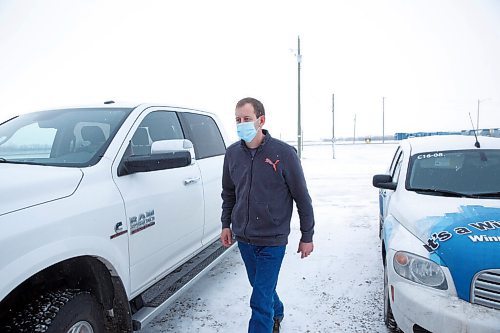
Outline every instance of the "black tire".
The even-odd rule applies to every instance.
[[[78,290],[67,289],[57,291],[47,292],[35,299],[29,304],[24,307],[13,319],[11,324],[7,326],[6,332],[27,333],[35,332],[52,333],[70,333],[74,332],[83,333],[106,333],[102,307],[97,301],[89,292]],[[80,330],[74,329],[75,325],[81,328]]]
[[[399,328],[393,315],[390,303],[390,293],[388,284],[387,267],[387,263],[384,263],[384,321],[386,326],[388,327],[390,332],[401,332]]]

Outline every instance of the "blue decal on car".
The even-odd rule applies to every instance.
[[[431,253],[429,258],[438,263],[435,259],[439,258],[450,269],[459,297],[464,300],[469,301],[471,284],[475,274],[483,270],[500,268],[500,208],[473,206],[461,206],[458,213],[449,213],[439,217],[431,217],[425,218],[425,224],[431,223],[432,227],[423,246]]]

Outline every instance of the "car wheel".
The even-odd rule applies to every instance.
[[[48,292],[36,298],[14,317],[12,322],[7,328],[7,332],[16,332],[23,333],[34,332],[57,333],[105,333],[105,327],[102,307],[97,301],[89,292],[78,290],[67,289],[56,291]]]
[[[385,324],[389,329],[392,332],[401,332],[399,329],[395,319],[394,318],[391,307],[390,302],[390,298],[389,300],[390,294],[388,280],[387,263],[385,263],[384,266],[384,320]]]

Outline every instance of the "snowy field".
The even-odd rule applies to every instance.
[[[298,219],[295,211],[292,221],[292,231],[280,275],[277,290],[285,306],[285,317],[282,323],[282,332],[288,333],[371,332],[388,332],[383,323],[383,273],[378,235],[378,190],[371,186],[373,174],[383,173],[388,166],[396,148],[396,144],[357,144],[353,145],[336,145],[335,150],[336,159],[332,159],[332,145],[304,146],[302,162],[313,203],[316,222],[314,241],[315,249],[310,257],[303,259],[296,253],[300,235]],[[167,310],[142,331],[146,333],[171,332],[181,333],[186,332],[246,332],[251,312],[249,302],[251,289],[237,248],[185,293]]]

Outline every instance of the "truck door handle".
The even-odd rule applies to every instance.
[[[196,177],[194,178],[189,178],[184,180],[184,185],[188,185],[193,184],[199,181],[200,179],[200,177]]]

